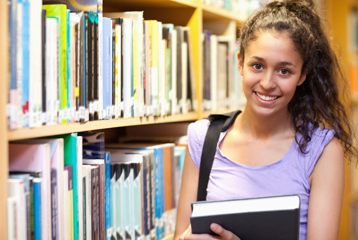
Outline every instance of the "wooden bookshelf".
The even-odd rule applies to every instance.
[[[8,22],[7,1],[0,1],[0,36],[2,36],[0,39],[0,70],[1,74],[0,85],[1,92],[0,97],[0,157],[0,192],[2,193],[2,197],[0,197],[0,216],[2,216],[0,220],[0,239],[7,239],[7,198],[6,198],[8,190],[7,189],[8,167],[8,151],[7,130],[6,107],[8,92],[7,90],[9,81],[7,74],[9,70],[8,47],[9,38],[8,33],[8,24],[5,24]]]

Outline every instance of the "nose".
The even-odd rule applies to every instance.
[[[268,71],[269,72],[265,72],[262,77],[260,81],[260,85],[264,90],[268,90],[272,89],[276,87],[276,85],[274,77],[272,73]]]

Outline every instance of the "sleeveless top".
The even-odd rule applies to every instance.
[[[302,154],[295,139],[283,158],[276,162],[268,165],[258,166],[251,166],[237,163],[227,158],[221,151],[219,147],[227,132],[221,132],[217,146],[216,151],[207,189],[207,201],[232,199],[293,194],[298,194],[300,198],[300,240],[305,240],[307,233],[307,218],[310,189],[309,177],[313,170],[318,159],[322,153],[324,148],[331,140],[334,136],[334,131],[328,128],[322,129],[319,128],[314,130],[312,137],[306,148],[307,154]],[[188,144],[189,152],[196,166],[200,168],[201,155],[204,141],[208,127],[210,123],[207,119],[203,119],[190,124],[188,127]]]

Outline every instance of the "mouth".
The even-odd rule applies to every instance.
[[[270,96],[257,93],[259,92],[254,92],[258,98],[259,98],[264,101],[273,101],[279,98],[279,96]]]

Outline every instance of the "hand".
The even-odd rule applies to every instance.
[[[179,240],[191,240],[202,239],[206,239],[219,240],[217,239],[224,240],[239,240],[241,239],[232,233],[232,232],[225,229],[219,225],[214,223],[210,225],[211,230],[215,233],[219,235],[220,236],[213,236],[209,234],[192,234],[191,229],[191,225],[188,227],[180,237]]]

